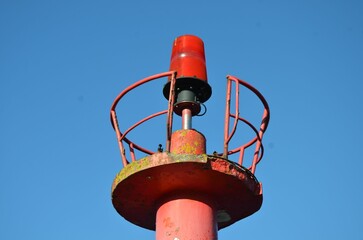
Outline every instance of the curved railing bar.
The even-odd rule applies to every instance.
[[[270,111],[269,106],[265,98],[264,97],[258,90],[248,83],[244,81],[233,76],[228,75],[227,78],[238,82],[249,89],[256,94],[259,99],[260,99],[263,104],[266,111],[266,118],[267,119],[263,118],[263,122],[267,123],[266,124],[264,127],[264,131],[265,130],[267,129],[270,117]]]
[[[146,117],[133,125],[123,133],[120,139],[122,142],[122,140],[129,144],[133,144],[133,148],[138,149],[138,150],[150,155],[154,153],[155,152],[146,149],[134,143],[126,137],[127,134],[135,128],[145,122],[153,118],[167,113],[168,111],[169,110],[165,110],[158,112]]]
[[[228,151],[228,155],[231,155],[237,153],[241,147],[247,148],[249,147],[256,142],[259,138],[259,133],[258,131],[250,122],[243,118],[239,117],[238,119],[246,124],[255,132],[256,136],[257,137],[255,137],[247,143],[243,145],[240,147]],[[235,117],[235,115],[231,114],[231,117]]]
[[[165,110],[158,112],[148,116],[136,123],[129,128],[123,133],[121,139],[119,140],[123,140],[128,143],[129,143],[133,142],[131,141],[127,138],[126,137],[127,134],[138,126],[144,122],[153,118],[159,116],[168,112],[168,110]]]
[[[246,124],[255,132],[256,136],[256,137],[251,140],[247,143],[237,148],[228,151],[228,155],[231,155],[241,151],[238,163],[239,164],[242,166],[243,160],[243,153],[245,149],[251,146],[257,141],[261,142],[261,153],[259,159],[257,163],[262,159],[264,152],[264,148],[262,142],[262,141],[260,138],[258,130],[248,121],[246,119],[239,117],[238,119]],[[235,117],[235,115],[231,114],[231,117]],[[249,169],[250,170],[252,166],[250,166]]]
[[[150,76],[143,79],[131,85],[122,91],[115,99],[112,105],[111,106],[111,111],[110,109],[111,115],[111,122],[114,128],[114,123],[112,120],[112,112],[115,112],[115,109],[118,103],[123,96],[130,91],[135,88],[143,84],[153,80],[156,79],[164,77],[171,76],[176,73],[174,72],[176,71],[170,71],[162,73],[161,73]]]
[[[115,110],[117,105],[121,98],[127,94],[128,92],[137,87],[150,81],[160,78],[170,76],[173,82],[175,82],[175,71],[169,71],[162,73],[153,75],[143,79],[131,85],[122,91],[115,99],[111,106],[110,115],[112,125],[116,133],[117,138],[123,165],[125,166],[129,163],[126,158],[125,151],[123,144],[123,140],[128,143],[131,151],[135,148],[139,150],[147,153],[152,152],[137,145],[132,142],[128,139],[124,137],[124,134],[120,131],[116,112]],[[170,106],[167,111],[168,113],[168,123],[171,118],[170,113],[172,116],[172,111],[170,111]],[[148,117],[140,121],[138,125],[147,120],[155,116],[155,113],[152,117]],[[134,157],[135,159],[133,152],[130,152],[134,161]],[[171,124],[168,124],[167,128],[171,127]],[[170,87],[174,89],[174,84]],[[171,89],[170,92],[175,91]],[[170,132],[169,128],[167,132]],[[161,116],[161,111],[160,114]]]
[[[266,121],[265,119],[269,119],[269,114],[267,110],[265,108],[261,125],[259,133],[259,138],[260,140],[256,143],[256,147],[253,161],[251,171],[254,174],[256,166],[260,161],[262,159],[258,157],[260,150],[260,149],[262,145],[262,141],[263,135],[266,129],[268,124],[268,120]]]

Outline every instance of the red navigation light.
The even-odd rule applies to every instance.
[[[184,35],[175,39],[173,45],[170,64],[170,71],[177,71],[177,75],[176,78],[195,78],[207,82],[206,60],[205,59],[204,45],[203,41],[199,38],[195,36],[191,35]]]
[[[191,110],[192,115],[197,115],[200,111],[200,104],[206,101],[210,98],[212,91],[207,81],[206,60],[205,61],[204,45],[203,41],[198,37],[191,35],[184,35],[175,39],[173,43],[170,66],[170,71],[176,71],[176,99],[174,112],[179,115],[182,115],[182,111],[185,109]],[[166,99],[169,99],[170,83],[170,78],[168,82],[164,87],[163,92]]]

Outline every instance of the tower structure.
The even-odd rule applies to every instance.
[[[269,108],[265,99],[259,91],[246,82],[233,76],[227,76],[227,87],[223,151],[208,154],[206,148],[206,140],[203,134],[192,127],[192,118],[200,114],[203,104],[211,97],[212,89],[208,82],[203,40],[192,35],[184,35],[175,39],[173,44],[169,71],[148,77],[139,81],[122,91],[116,98],[111,107],[111,121],[116,134],[122,160],[123,168],[117,175],[112,186],[112,202],[117,212],[127,220],[146,229],[156,230],[156,240],[218,240],[218,230],[226,227],[254,213],[260,209],[262,202],[262,186],[255,176],[256,167],[263,156],[262,137],[267,128],[269,120]],[[121,99],[135,88],[146,83],[162,78],[168,78],[162,92],[168,102],[167,109],[144,118],[124,131],[120,130],[116,114],[116,108]],[[165,149],[160,148],[156,151],[152,151],[140,146],[127,137],[128,133],[141,124],[155,117],[166,114],[166,140]],[[261,116],[262,121],[258,129],[239,114],[239,90],[240,86],[244,87],[253,92],[262,103],[263,109]],[[245,124],[251,129],[254,135],[250,140],[233,149],[229,149],[229,144],[235,133],[239,123]],[[244,166],[245,149],[254,148],[250,166]],[[174,114],[182,118],[181,128],[173,132],[173,120]],[[231,96],[235,89],[234,111],[231,111]],[[137,160],[135,150],[144,153],[144,157]],[[231,154],[238,154],[238,161],[228,160]],[[127,150],[124,145],[129,145]]]

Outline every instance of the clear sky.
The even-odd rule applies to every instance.
[[[207,102],[208,112],[205,117],[196,119],[193,126],[207,136],[207,151],[221,150],[226,74],[232,74],[248,81],[263,93],[271,106],[271,122],[264,139],[265,155],[255,174],[264,185],[264,204],[259,212],[219,232],[219,239],[229,240],[246,239],[352,239],[363,239],[363,163],[361,153],[362,146],[363,60],[363,2],[350,0],[269,1],[265,0],[205,1],[190,0],[180,1],[41,1],[1,0],[0,8],[0,239],[62,240],[67,239],[154,239],[154,232],[134,226],[117,214],[111,203],[110,191],[113,178],[122,167],[115,136],[109,120],[109,109],[114,98],[126,87],[144,77],[168,70],[172,43],[175,37],[189,33],[201,37],[205,43],[209,82],[213,89],[212,98]],[[148,115],[152,105],[158,110],[167,108],[161,87],[142,88],[135,97],[126,101],[127,112],[121,116],[125,119]],[[153,127],[135,135],[156,149],[160,135]],[[244,102],[244,112],[248,115],[260,110],[251,102]],[[163,118],[159,124],[166,124]]]

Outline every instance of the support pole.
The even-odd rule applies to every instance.
[[[179,196],[174,196],[174,199],[168,200],[158,209],[156,217],[156,240],[217,240],[217,225],[215,213],[213,206],[205,201],[207,200],[196,196],[194,196],[200,199],[189,199],[192,198],[181,195]]]
[[[177,188],[172,191],[165,197],[159,201],[159,206],[156,216],[156,240],[217,240],[217,236],[218,226],[216,218],[216,211],[213,202],[211,202],[211,198],[201,191],[194,191],[191,185],[189,190],[184,188],[179,192]],[[206,153],[206,141],[204,136],[197,131],[190,129],[182,129],[173,133],[171,139],[171,153],[183,155],[198,155]],[[185,109],[183,112],[183,126],[186,125],[184,119],[185,115],[191,115],[189,110]]]
[[[187,129],[191,129],[192,127],[192,113],[190,109],[183,109],[182,112],[182,129],[186,130]]]

